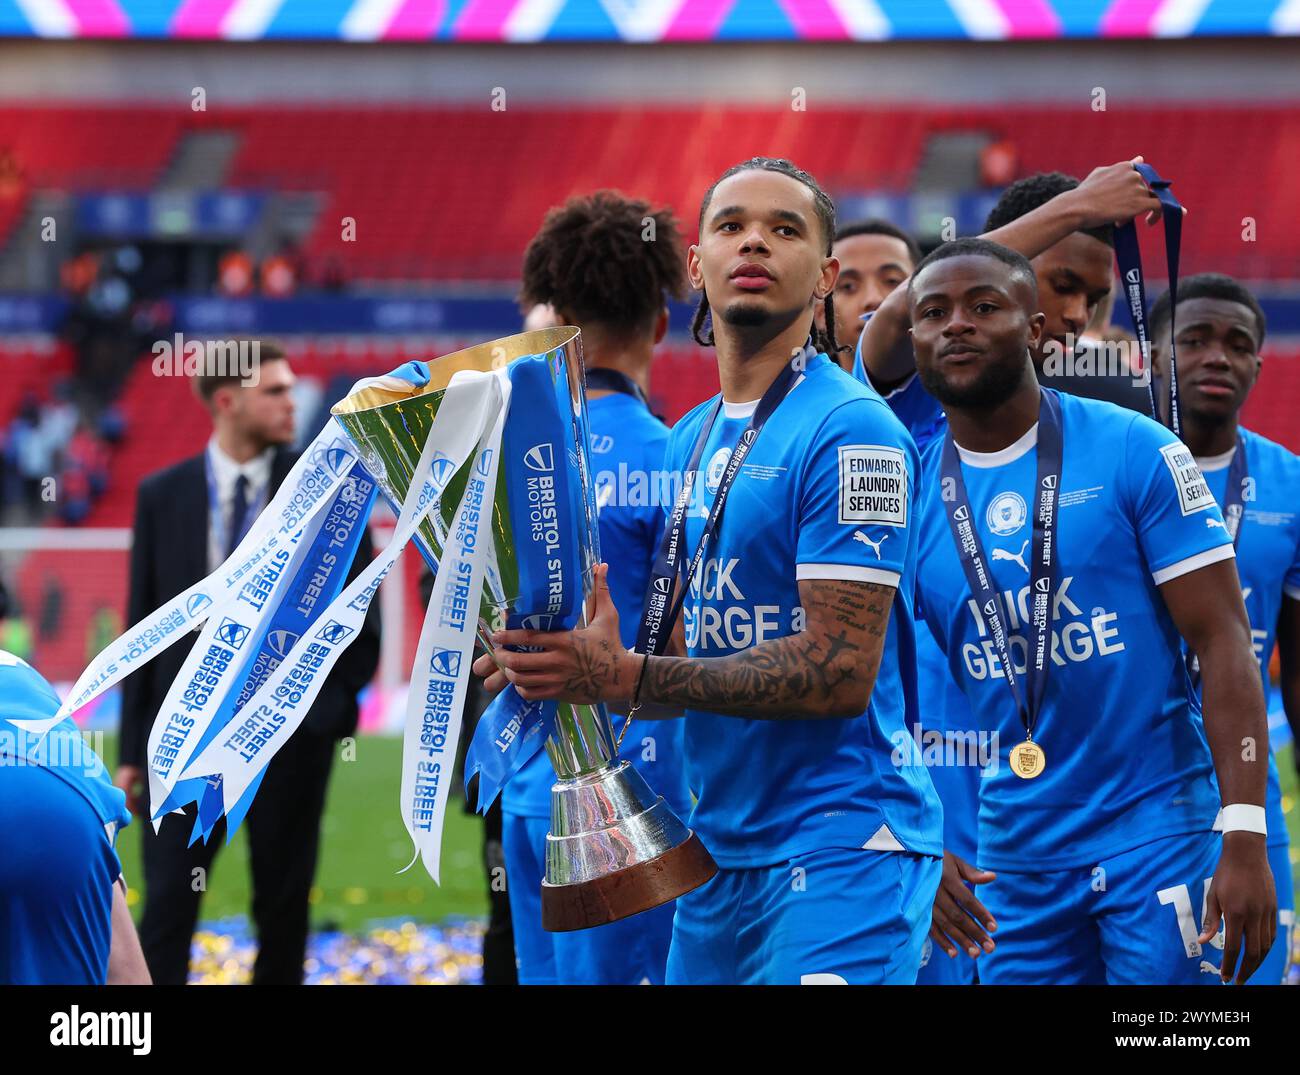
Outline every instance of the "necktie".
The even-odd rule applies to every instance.
[[[232,554],[245,532],[249,505],[248,500],[248,478],[243,474],[239,474],[236,479],[230,513],[227,546],[225,553],[227,558]]]

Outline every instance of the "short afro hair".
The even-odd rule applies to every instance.
[[[1219,273],[1208,272],[1194,275],[1181,279],[1178,284],[1178,299],[1180,303],[1191,299],[1208,298],[1237,303],[1251,310],[1257,326],[1256,347],[1263,344],[1266,327],[1265,315],[1258,301],[1251,291],[1231,276]],[[1172,315],[1170,294],[1167,290],[1155,303],[1150,313],[1151,333],[1153,337],[1168,329],[1171,325]]]
[[[1013,270],[1013,275],[1021,276],[1036,290],[1037,285],[1035,273],[1028,259],[1018,252],[992,241],[981,238],[961,238],[944,243],[927,255],[916,265],[908,285],[910,297],[916,280],[924,269],[937,262],[960,256],[982,256],[1000,261]]]
[[[986,219],[984,232],[996,230],[1038,208],[1060,195],[1079,186],[1079,179],[1059,172],[1034,174],[1016,181],[1004,190]],[[1108,225],[1103,227],[1080,229],[1081,233],[1096,239],[1110,247],[1114,246],[1113,228]]]
[[[528,307],[542,302],[581,322],[599,324],[622,338],[649,332],[668,298],[686,298],[686,265],[681,235],[674,214],[667,208],[654,209],[645,201],[628,198],[615,191],[602,190],[551,209],[525,252],[520,299]]]
[[[922,251],[916,240],[905,230],[885,220],[878,218],[871,218],[865,220],[849,223],[839,227],[834,236],[835,242],[860,235],[884,235],[898,239],[906,246],[912,265],[916,265],[921,261]]]

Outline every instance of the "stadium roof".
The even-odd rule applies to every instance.
[[[663,42],[929,39],[976,40],[1222,36],[1282,36],[1300,34],[1300,0],[882,0],[0,0],[0,37],[125,38],[213,40],[472,41],[476,42],[585,41]]]

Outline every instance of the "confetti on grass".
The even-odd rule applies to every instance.
[[[309,938],[304,978],[305,984],[322,985],[383,984],[477,984],[481,983],[483,923],[475,919],[451,918],[438,925],[415,923],[398,918],[370,922],[360,936],[334,931],[315,932]],[[250,984],[257,946],[249,921],[241,917],[201,924],[191,949],[190,984]]]

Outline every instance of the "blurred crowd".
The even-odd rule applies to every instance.
[[[82,522],[108,486],[110,450],[124,435],[124,423],[119,409],[111,403],[102,407],[94,417],[85,415],[75,402],[72,382],[66,379],[53,386],[49,400],[43,404],[35,391],[25,392],[12,419],[0,428],[0,455],[4,464],[0,482],[0,519],[7,525],[39,525],[58,520],[71,525]]]

